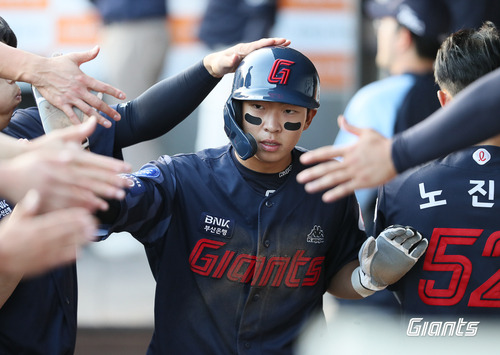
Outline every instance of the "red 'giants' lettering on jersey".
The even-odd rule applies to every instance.
[[[206,239],[200,239],[192,251],[189,258],[192,271],[201,275],[216,278],[221,278],[225,275],[230,281],[245,283],[261,287],[269,285],[277,288],[283,283],[288,287],[313,286],[318,282],[324,261],[324,256],[312,258],[304,256],[306,250],[299,250],[291,257],[274,256],[265,258],[253,255],[241,254],[228,250],[215,252],[228,243]]]
[[[287,68],[295,63],[293,61],[281,59],[277,59],[274,63],[270,73],[268,77],[268,82],[275,84],[280,84],[284,85],[287,84],[288,79],[291,69]]]

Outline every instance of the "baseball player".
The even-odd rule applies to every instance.
[[[354,194],[332,204],[322,203],[320,195],[308,195],[294,178],[304,167],[298,160],[304,150],[295,146],[301,135],[310,125],[319,105],[319,78],[313,63],[301,53],[291,48],[278,46],[259,49],[247,56],[236,70],[231,94],[224,108],[225,131],[231,143],[221,147],[203,150],[197,153],[166,156],[145,165],[137,172],[128,176],[134,181],[124,201],[114,203],[106,214],[98,216],[110,232],[128,231],[143,243],[157,284],[155,302],[155,331],[147,354],[249,354],[292,353],[294,343],[309,317],[322,313],[323,294],[328,291],[340,297],[357,298],[370,295],[400,278],[425,250],[426,240],[410,228],[395,227],[385,230],[378,239],[366,238]]]
[[[122,148],[156,137],[167,132],[191,113],[217,83],[225,73],[234,71],[240,60],[251,51],[262,46],[277,44],[289,44],[287,40],[272,38],[235,46],[229,49],[207,55],[203,60],[176,76],[164,80],[149,89],[137,99],[113,107],[121,116],[121,120],[113,123],[111,128],[97,127],[96,131],[89,137],[89,147],[92,152],[117,158],[122,158]],[[8,291],[3,288],[2,297],[9,297],[0,310],[0,354],[73,354],[75,345],[77,321],[77,284],[75,263],[32,278],[21,279],[23,275],[18,275],[17,279],[3,280],[9,287]],[[37,107],[15,111],[8,126],[3,132],[13,137],[32,139],[45,134]],[[0,199],[0,217],[7,215],[12,211],[13,205],[7,201]]]
[[[380,189],[377,209],[376,230],[382,230],[393,222],[410,223],[430,238],[429,247],[424,258],[397,283],[392,286],[405,314],[409,316],[420,315],[446,315],[457,320],[461,317],[475,321],[485,316],[500,316],[499,268],[500,264],[499,254],[496,246],[499,239],[497,216],[500,202],[495,190],[498,184],[498,171],[500,164],[500,134],[478,144],[451,154],[401,175]],[[488,21],[478,30],[461,30],[448,37],[441,47],[436,60],[435,77],[441,89],[438,93],[439,100],[444,107],[457,93],[479,77],[500,66],[500,36],[494,24]]]
[[[345,109],[344,114],[352,124],[362,127],[373,128],[386,137],[391,137],[395,134],[419,122],[437,110],[440,106],[435,94],[438,88],[434,80],[433,71],[433,63],[440,45],[448,32],[450,16],[448,9],[442,1],[430,0],[370,0],[363,2],[363,10],[374,24],[376,39],[376,56],[375,61],[379,72],[384,73],[381,78],[362,87],[350,99]],[[367,230],[372,230],[377,192],[377,188],[355,190]],[[368,306],[385,307],[387,312],[398,312],[399,306],[390,292],[381,292],[363,302]],[[356,141],[358,137],[344,130],[340,130],[334,139],[334,145],[348,145]],[[340,306],[348,305],[352,302],[340,300]]]

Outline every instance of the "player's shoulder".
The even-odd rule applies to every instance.
[[[198,151],[199,152],[183,153],[179,153],[174,155],[168,156],[164,156],[163,161],[168,164],[172,164],[178,168],[182,167],[182,166],[186,167],[190,166],[193,167],[205,165],[206,166],[210,166],[223,164],[227,164],[230,160],[230,144],[215,148],[210,148]]]
[[[355,99],[377,97],[386,93],[394,93],[395,91],[402,90],[406,88],[410,88],[415,82],[416,78],[412,75],[408,74],[402,74],[400,75],[392,75],[379,80],[375,81],[364,86],[356,92],[352,99]]]
[[[17,138],[26,138],[30,139],[38,137],[44,134],[43,126],[42,126],[38,110],[36,107],[32,107],[24,109],[18,109],[14,112],[10,121],[7,127],[3,131],[4,133]]]
[[[41,127],[41,121],[38,109],[37,107],[30,107],[28,108],[18,109],[14,111],[13,116],[12,114],[11,122],[17,122],[33,124],[35,122],[39,123]]]
[[[392,114],[391,112],[397,108],[414,84],[415,78],[410,75],[403,74],[388,77],[368,84],[357,91],[349,101],[346,107],[345,112],[346,117],[359,121],[371,121],[374,116],[374,112],[384,112],[384,115]]]

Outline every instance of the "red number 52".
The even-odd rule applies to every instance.
[[[420,279],[419,284],[419,295],[425,304],[440,306],[451,306],[457,304],[464,296],[472,271],[472,263],[466,256],[445,254],[447,245],[473,245],[484,230],[480,229],[435,228],[431,237],[424,261],[423,270],[430,271],[452,272],[450,283],[446,289],[435,289],[435,280]],[[468,307],[500,307],[500,269],[469,295]],[[488,238],[482,253],[483,257],[500,257],[500,230],[491,234]]]

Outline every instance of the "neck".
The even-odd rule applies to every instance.
[[[292,155],[290,154],[288,159],[283,160],[278,162],[268,162],[261,160],[258,156],[254,155],[254,156],[246,160],[241,159],[233,149],[233,152],[237,159],[239,163],[248,169],[259,173],[272,174],[281,172],[287,168],[291,164],[292,160]]]
[[[500,146],[500,135],[496,135],[498,136],[493,137],[482,142],[477,145],[487,145],[496,146]]]
[[[423,74],[430,72],[433,72],[433,65],[434,61],[431,59],[422,58],[413,56],[406,56],[393,64],[390,69],[390,73],[393,75],[398,75],[406,73]]]

